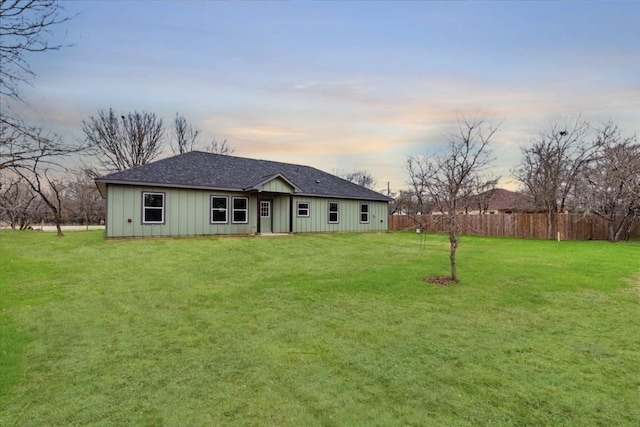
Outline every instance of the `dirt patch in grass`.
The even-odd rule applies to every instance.
[[[449,277],[435,276],[431,276],[433,277],[425,277],[423,280],[424,282],[432,284],[438,286],[444,286],[442,287],[450,286],[457,283],[456,281]]]

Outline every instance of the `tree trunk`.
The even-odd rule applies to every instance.
[[[617,242],[623,240],[627,241],[629,239],[631,231],[632,230],[635,218],[635,215],[627,214],[618,222],[616,215],[611,215],[610,221],[608,225],[609,237],[609,242]]]
[[[614,216],[614,220],[609,220],[607,226],[608,224],[608,238],[609,242],[616,242],[617,240],[617,236],[615,222],[615,218]]]
[[[62,231],[61,225],[62,221],[60,210],[54,209],[54,217],[57,233],[57,237],[63,237],[64,235]]]
[[[637,219],[637,213],[634,213],[634,214],[630,216],[626,226],[624,240],[627,241],[631,238],[631,234],[635,223]]]
[[[456,258],[456,252],[458,244],[458,240],[456,235],[454,231],[450,231],[449,235],[450,245],[450,251],[451,273],[451,279],[456,282],[458,281],[457,273]]]

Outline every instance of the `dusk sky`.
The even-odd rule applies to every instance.
[[[54,52],[34,54],[27,59],[38,77],[23,92],[32,107],[31,114],[48,122],[68,138],[82,138],[82,120],[110,107],[120,113],[146,110],[160,115],[168,125],[178,111],[203,132],[202,142],[226,139],[237,155],[313,166],[328,172],[364,170],[374,175],[379,190],[406,188],[405,164],[409,156],[434,153],[456,126],[456,115],[483,116],[502,123],[492,145],[496,159],[494,174],[502,176],[502,187],[517,188],[509,170],[520,160],[520,149],[558,118],[574,118],[580,114],[595,126],[612,118],[626,135],[640,132],[640,2],[524,2],[324,2],[86,1],[62,3],[69,15],[78,15],[54,30],[54,40],[73,45]]]

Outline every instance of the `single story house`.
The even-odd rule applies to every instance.
[[[464,210],[459,213],[464,214],[508,214],[518,212],[530,212],[535,211],[533,204],[529,197],[522,193],[499,188],[494,188],[473,197],[463,202]]]
[[[193,151],[103,176],[94,180],[102,196],[106,201],[106,237],[115,237],[222,235],[257,235],[269,233],[344,232],[386,231],[388,227],[388,209],[389,197],[312,167],[307,166]]]
[[[458,207],[457,214],[462,215],[503,214],[509,214],[519,212],[537,212],[530,197],[522,193],[499,188],[495,188],[473,196],[462,198],[458,201]],[[435,204],[430,204],[428,208],[432,215],[442,215]]]

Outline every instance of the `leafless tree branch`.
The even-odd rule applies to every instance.
[[[531,146],[522,148],[522,158],[519,164],[513,169],[512,173],[524,186],[533,199],[538,208],[542,209],[546,212],[549,232],[548,238],[553,238],[553,219],[554,215],[565,210],[569,196],[575,187],[578,177],[589,163],[593,161],[596,147],[587,140],[590,130],[590,125],[579,116],[575,120],[552,124],[549,129],[542,132],[538,138],[533,140]]]
[[[153,113],[143,112],[135,112],[122,115],[118,118],[113,109],[106,110],[99,110],[97,117],[90,116],[88,120],[83,122],[83,130],[85,134],[87,143],[98,157],[103,167],[109,171],[118,171],[145,164],[153,160],[162,152],[163,144],[164,128],[162,120]]]
[[[18,87],[21,83],[27,83],[33,78],[34,74],[25,58],[27,53],[40,52],[60,49],[62,44],[51,44],[48,39],[51,34],[52,28],[69,20],[71,18],[64,16],[64,8],[55,0],[2,0],[0,6],[0,96],[15,99],[20,99]]]
[[[451,277],[453,281],[458,281],[456,258],[456,253],[459,243],[457,218],[463,201],[482,192],[495,185],[498,179],[488,175],[488,168],[493,161],[489,147],[489,143],[498,130],[499,125],[494,125],[481,118],[468,119],[462,115],[458,119],[458,131],[448,138],[447,149],[443,152],[430,157],[413,157],[408,160],[407,168],[412,186],[422,200],[426,199],[433,205],[432,209],[441,212],[448,224],[450,247]]]

